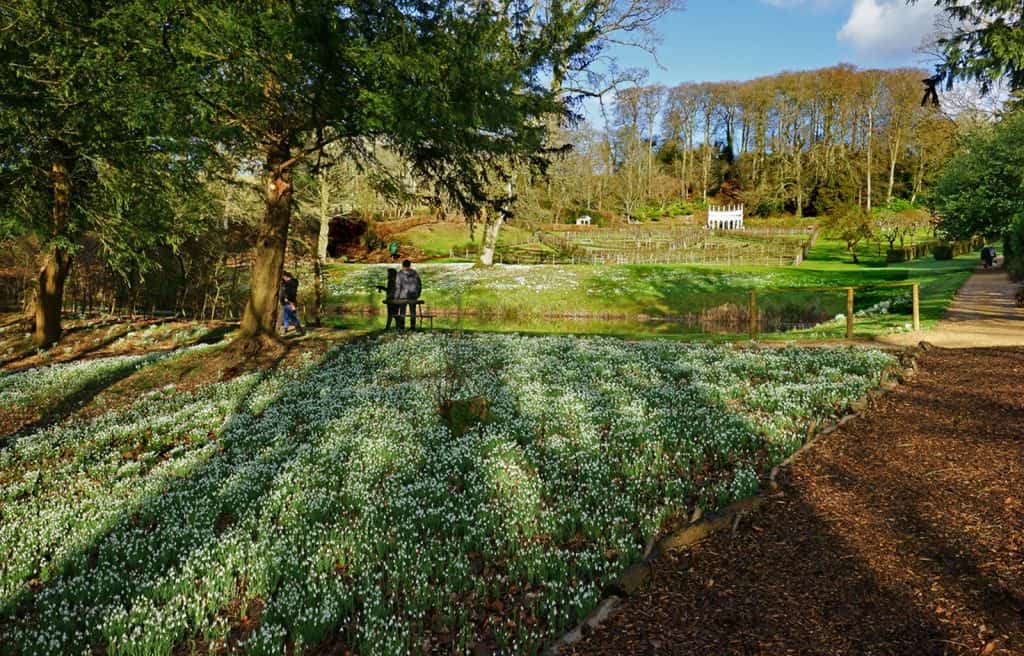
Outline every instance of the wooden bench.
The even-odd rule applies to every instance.
[[[413,305],[417,306],[416,315],[416,320],[426,319],[429,324],[429,329],[433,331],[433,319],[436,315],[421,308],[425,307],[425,302],[421,299],[385,299],[382,303],[386,305],[405,306]]]

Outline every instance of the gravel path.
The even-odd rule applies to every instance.
[[[1014,295],[1020,285],[1011,281],[1000,266],[989,270],[980,269],[970,277],[957,294],[946,315],[932,331],[900,334],[878,337],[879,342],[896,345],[915,345],[922,339],[941,347],[954,348],[994,346],[1024,346],[1024,308],[1015,306]]]
[[[656,559],[652,585],[626,601],[622,611],[568,652],[576,654],[853,655],[989,655],[1024,654],[1024,348],[932,350],[921,356],[922,371],[913,383],[877,400],[867,414],[822,439],[796,462],[781,490],[761,510],[741,523],[735,533],[721,531],[692,549]]]

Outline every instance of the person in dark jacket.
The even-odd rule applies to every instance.
[[[286,335],[291,325],[295,325],[296,331],[301,335],[305,332],[301,325],[297,316],[297,303],[298,279],[293,276],[290,272],[285,271],[282,275],[282,281],[280,293],[280,297],[282,308],[282,324]]]
[[[395,299],[414,302],[398,304],[398,328],[405,328],[405,316],[408,308],[410,319],[410,329],[415,329],[416,317],[416,306],[415,302],[420,296],[422,289],[422,284],[418,273],[412,269],[410,260],[406,259],[402,265],[402,270],[398,272],[396,279],[396,288]]]
[[[996,251],[994,247],[987,245],[981,249],[981,259],[985,269],[992,267],[996,258]]]

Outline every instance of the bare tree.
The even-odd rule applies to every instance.
[[[546,0],[531,4],[529,24],[532,20],[549,21],[556,16],[575,16],[581,18],[582,27],[580,31],[592,38],[592,56],[571,59],[554,66],[550,82],[551,89],[568,100],[584,97],[602,98],[608,93],[628,82],[637,83],[645,74],[639,70],[619,69],[609,46],[623,46],[642,49],[653,54],[659,39],[655,25],[664,15],[684,9],[684,0]],[[511,191],[494,202],[494,213],[483,212],[485,231],[480,263],[488,267],[492,264],[501,224],[509,218],[509,208],[515,199]],[[549,134],[552,138],[549,150],[564,150],[567,144],[557,142],[557,125],[549,124]],[[507,163],[496,165],[496,173],[507,180],[514,174],[515,166]]]

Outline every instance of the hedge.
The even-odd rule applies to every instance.
[[[953,241],[929,241],[893,249],[887,251],[886,261],[891,263],[906,262],[931,254],[938,260],[946,260],[978,250],[986,243],[982,237],[976,236],[969,239]]]

